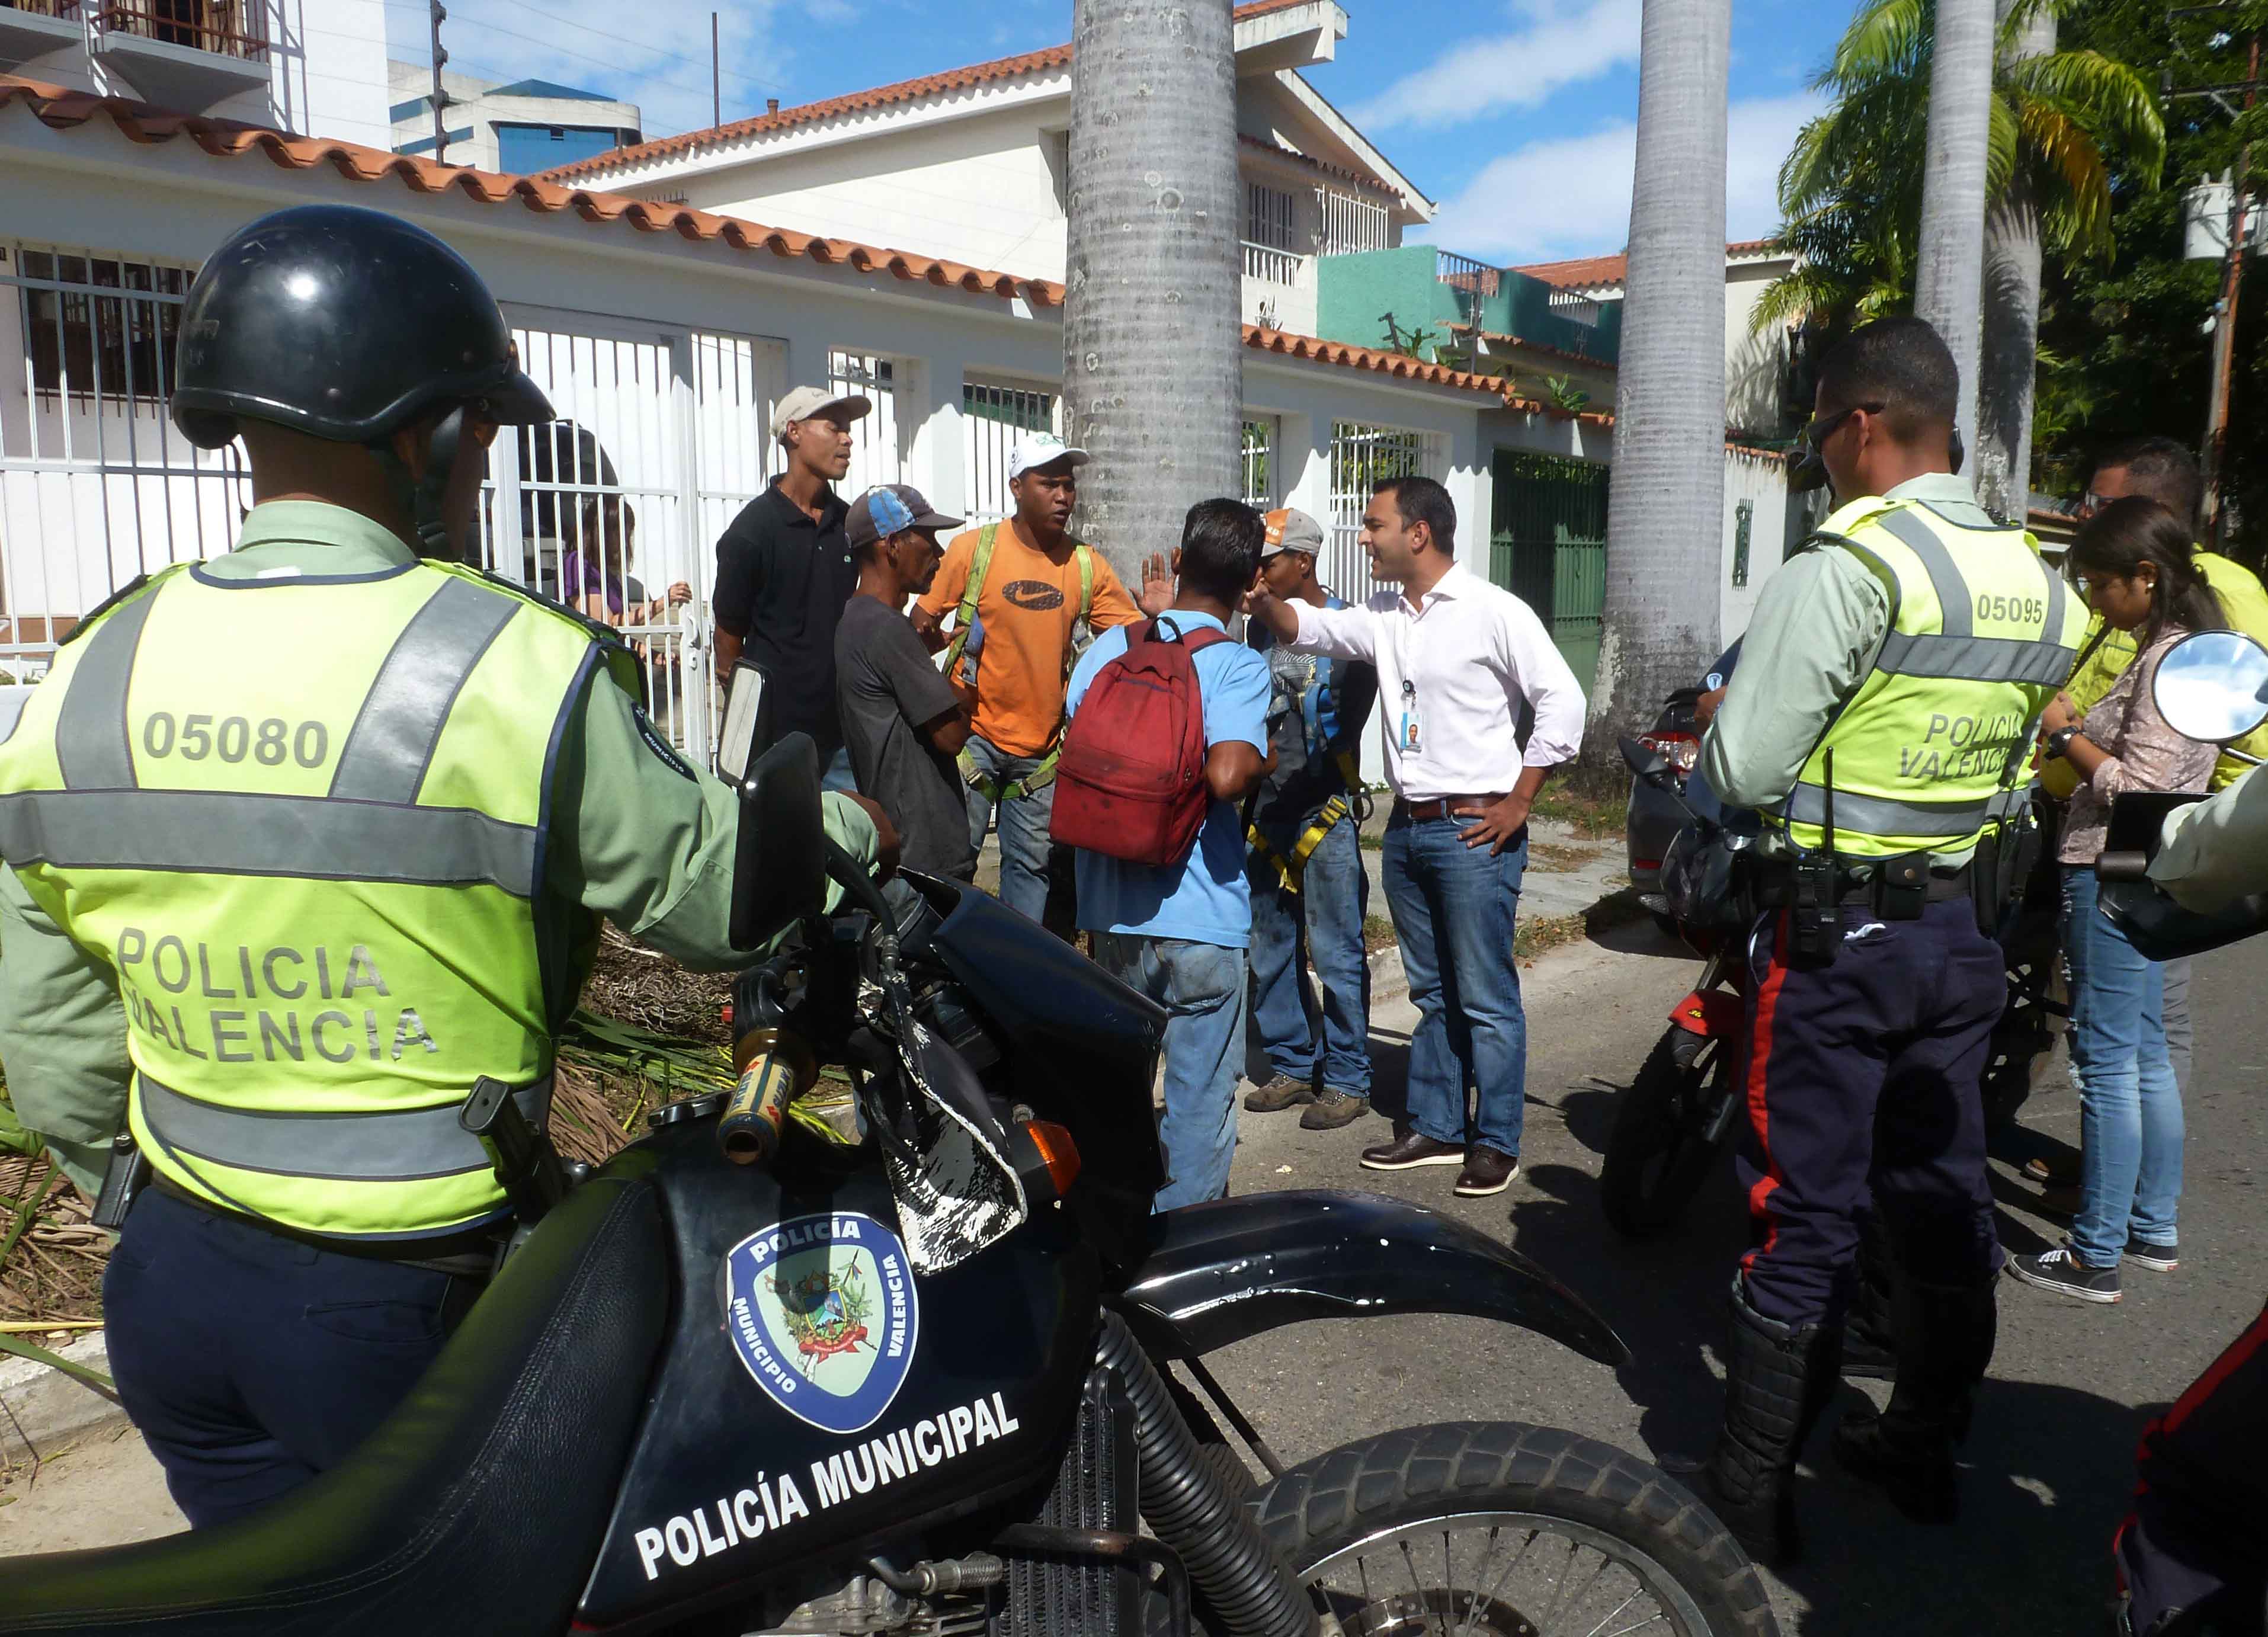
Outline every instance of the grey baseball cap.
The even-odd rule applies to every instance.
[[[1263,561],[1285,551],[1299,551],[1313,557],[1322,550],[1325,540],[1320,525],[1312,516],[1298,509],[1282,508],[1263,513],[1265,530],[1262,555]]]
[[[854,550],[910,528],[942,530],[961,527],[964,520],[937,512],[917,490],[907,484],[884,484],[871,489],[850,505],[844,524],[847,542]]]

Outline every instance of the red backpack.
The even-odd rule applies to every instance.
[[[1126,652],[1103,667],[1089,686],[1064,733],[1057,774],[1050,830],[1053,841],[1150,867],[1178,865],[1187,857],[1207,814],[1211,795],[1205,778],[1206,744],[1194,653],[1228,638],[1220,631],[1200,627],[1168,638],[1160,634],[1160,618],[1128,627]]]

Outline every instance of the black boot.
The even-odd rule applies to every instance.
[[[1967,1436],[1976,1387],[1989,1366],[1996,1338],[1996,1279],[1952,1286],[1919,1282],[1900,1272],[1896,1287],[1896,1377],[1889,1404],[1882,1412],[1853,1412],[1837,1427],[1832,1445],[1838,1462],[1854,1475],[1880,1486],[1901,1512],[1916,1523],[1949,1524],[1957,1517],[1958,1501],[1954,1449]]]
[[[1751,1308],[1737,1279],[1732,1293],[1724,1420],[1716,1449],[1697,1474],[1700,1490],[1721,1520],[1756,1561],[1772,1566],[1793,1562],[1801,1550],[1791,1498],[1791,1476],[1803,1442],[1838,1380],[1840,1323],[1793,1326],[1768,1319]]]

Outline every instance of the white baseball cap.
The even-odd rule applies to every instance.
[[[838,407],[848,410],[851,420],[862,418],[870,413],[873,404],[867,395],[837,394],[818,387],[805,386],[793,388],[777,402],[770,424],[771,436],[776,441],[783,436],[788,425]]]
[[[1007,476],[1012,481],[1031,471],[1065,461],[1072,468],[1087,464],[1091,458],[1085,449],[1066,446],[1059,437],[1048,432],[1035,432],[1027,435],[1016,445],[1010,456]]]

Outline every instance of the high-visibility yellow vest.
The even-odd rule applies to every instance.
[[[156,1171],[194,1196],[306,1233],[374,1239],[432,1236],[499,1216],[504,1203],[482,1149],[457,1125],[458,1109],[479,1076],[511,1083],[533,1117],[548,1112],[552,1023],[571,1002],[572,974],[544,971],[536,942],[553,751],[594,667],[634,689],[630,656],[575,618],[466,569],[423,561],[378,575],[226,580],[188,566],[168,569],[79,628],[0,742],[0,853],[61,927],[117,972],[133,1068],[129,1125]]]
[[[1955,525],[1922,503],[1869,498],[1840,509],[1822,526],[1822,549],[1847,550],[1880,579],[1889,596],[1890,618],[1876,664],[1815,747],[1781,815],[1792,839],[1808,849],[1825,844],[1827,752],[1833,751],[1834,849],[1854,858],[1881,858],[1920,851],[1955,855],[1970,849],[2009,807],[2038,714],[2070,671],[2086,618],[2085,606],[2021,529]]]

